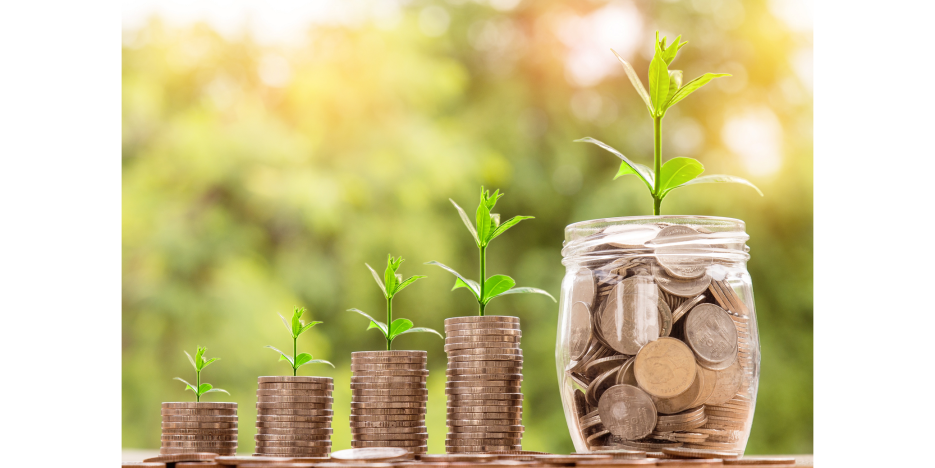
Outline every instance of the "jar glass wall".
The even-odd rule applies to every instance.
[[[602,219],[568,225],[562,258],[567,270],[562,285],[556,355],[560,389],[568,427],[578,452],[632,449],[654,452],[677,446],[743,453],[753,419],[759,373],[760,354],[751,279],[745,268],[749,257],[743,221],[725,218],[664,216]]]

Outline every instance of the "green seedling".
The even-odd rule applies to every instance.
[[[492,195],[481,186],[479,206],[476,211],[476,227],[466,213],[454,200],[449,199],[459,213],[466,227],[473,237],[479,249],[480,264],[479,273],[480,283],[468,279],[451,268],[434,260],[426,263],[438,266],[448,271],[456,276],[455,286],[451,289],[465,288],[469,290],[478,302],[480,316],[484,316],[486,306],[493,298],[509,294],[535,293],[547,296],[556,301],[547,291],[530,287],[523,287],[513,288],[517,284],[511,277],[504,275],[496,275],[486,278],[486,250],[492,240],[498,237],[513,226],[526,219],[533,219],[533,216],[515,216],[501,225],[499,214],[491,213],[498,199],[503,196],[497,189]]]
[[[384,336],[386,341],[386,349],[391,351],[393,340],[402,334],[413,333],[433,333],[444,339],[440,333],[433,329],[422,327],[413,328],[413,324],[410,320],[403,318],[393,319],[392,310],[392,301],[394,296],[417,280],[428,277],[419,275],[413,276],[403,281],[402,276],[396,273],[404,260],[401,256],[395,259],[389,254],[383,280],[369,264],[365,264],[372,274],[376,282],[382,291],[386,300],[386,322],[380,322],[359,309],[354,308],[347,310],[355,312],[369,319],[370,323],[367,329],[377,328]]]
[[[593,143],[612,153],[623,161],[614,179],[632,174],[640,178],[648,188],[653,198],[653,215],[659,215],[662,201],[672,190],[690,185],[709,183],[735,183],[750,186],[762,196],[762,192],[752,183],[742,178],[728,175],[709,175],[701,176],[705,167],[698,161],[692,158],[680,157],[672,158],[663,165],[661,159],[661,124],[667,110],[714,79],[732,75],[724,74],[706,73],[682,85],[682,70],[669,70],[668,66],[673,62],[678,52],[687,42],[680,42],[681,36],[677,37],[674,42],[667,46],[665,36],[660,42],[658,31],[656,31],[655,51],[649,67],[649,93],[643,86],[633,67],[614,51],[612,51],[622,64],[631,83],[643,100],[653,120],[654,136],[654,169],[632,161],[617,150],[606,144],[589,136],[575,141]]]
[[[279,361],[288,361],[293,370],[293,376],[297,376],[297,369],[302,366],[308,364],[327,364],[333,367],[335,366],[326,360],[314,359],[312,355],[308,353],[303,353],[297,354],[297,338],[303,333],[307,331],[316,325],[323,323],[319,321],[314,321],[306,324],[300,319],[305,311],[305,308],[294,307],[291,323],[286,320],[281,314],[280,317],[293,339],[293,352],[291,357],[285,353],[272,346],[265,346],[280,354]]]
[[[194,360],[188,352],[183,350],[195,369],[196,373],[196,385],[193,385],[178,377],[174,378],[186,384],[186,390],[190,390],[194,392],[196,397],[196,402],[200,402],[200,397],[206,393],[217,392],[221,392],[230,395],[228,391],[218,388],[214,388],[210,383],[201,383],[200,375],[203,369],[215,361],[219,360],[219,358],[204,359],[204,354],[206,351],[206,347],[197,346],[196,353]]]

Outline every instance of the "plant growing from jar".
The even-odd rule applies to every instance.
[[[313,359],[312,355],[308,353],[297,353],[297,340],[299,336],[315,326],[322,323],[321,321],[313,321],[306,324],[301,318],[305,311],[305,308],[294,307],[293,314],[291,321],[287,322],[285,318],[280,315],[280,317],[290,334],[293,340],[293,352],[291,356],[272,346],[265,346],[280,354],[279,361],[288,361],[293,370],[293,376],[297,376],[297,371],[299,367],[308,364],[327,364],[333,367],[335,366],[328,361],[319,359]]]
[[[610,152],[622,160],[620,167],[614,179],[632,174],[640,178],[649,190],[653,200],[653,215],[660,215],[662,200],[673,190],[690,185],[710,183],[735,183],[750,186],[762,196],[762,192],[752,183],[740,177],[719,174],[703,175],[704,167],[696,158],[676,157],[662,163],[661,144],[661,133],[662,121],[669,109],[714,79],[732,75],[724,74],[706,73],[684,84],[682,82],[683,72],[679,70],[669,70],[668,66],[674,61],[678,52],[687,42],[680,42],[681,36],[667,46],[665,36],[660,42],[658,30],[656,34],[654,55],[650,63],[648,75],[649,91],[647,92],[632,66],[614,51],[615,55],[622,64],[631,83],[644,102],[653,121],[654,147],[653,168],[632,161],[620,152],[607,144],[590,137],[586,137],[575,141],[593,143]]]
[[[360,314],[370,320],[367,329],[377,328],[383,335],[386,341],[386,350],[391,350],[393,341],[402,334],[415,333],[433,333],[444,339],[440,333],[433,329],[424,327],[413,327],[412,321],[404,318],[393,319],[393,312],[392,303],[393,299],[398,293],[418,280],[428,276],[421,275],[412,276],[405,280],[397,272],[404,260],[401,256],[395,259],[388,253],[387,265],[382,281],[378,274],[369,264],[365,264],[372,274],[376,282],[383,293],[386,300],[386,323],[379,321],[359,309],[353,308],[347,310]]]
[[[490,243],[509,229],[524,220],[535,218],[531,216],[515,216],[500,225],[500,215],[492,212],[499,198],[503,196],[497,189],[492,195],[481,186],[480,195],[480,201],[476,211],[475,225],[464,210],[453,200],[449,199],[457,210],[463,222],[474,239],[479,251],[479,282],[468,279],[453,269],[437,261],[430,261],[425,264],[438,266],[455,275],[456,279],[453,289],[465,288],[470,291],[478,303],[478,316],[484,316],[486,307],[492,299],[505,295],[531,293],[544,295],[556,301],[549,293],[541,289],[530,287],[515,287],[516,281],[507,275],[494,275],[488,278],[486,274],[486,252]]]
[[[180,377],[173,378],[182,382],[186,385],[186,390],[190,390],[194,392],[196,397],[196,402],[200,402],[200,397],[206,393],[217,392],[221,392],[230,395],[228,391],[218,388],[214,388],[210,383],[201,383],[201,372],[205,367],[220,359],[216,358],[205,359],[204,355],[206,351],[206,347],[197,346],[196,349],[196,354],[194,358],[186,351],[183,351],[186,355],[194,368],[196,372],[196,384],[192,385]]]

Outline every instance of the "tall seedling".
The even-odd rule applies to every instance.
[[[459,213],[463,222],[473,237],[479,250],[479,282],[468,279],[449,267],[437,261],[431,261],[426,263],[438,266],[448,271],[456,276],[456,282],[452,289],[465,288],[469,290],[478,302],[479,310],[478,315],[484,316],[486,306],[493,298],[509,294],[533,293],[545,295],[556,301],[547,291],[530,287],[513,288],[517,284],[511,277],[504,275],[496,275],[486,278],[486,251],[492,240],[498,237],[513,226],[526,219],[533,219],[533,216],[516,216],[500,225],[500,215],[492,212],[498,199],[503,196],[497,189],[492,195],[481,186],[480,197],[480,202],[476,211],[475,226],[465,211],[453,200],[449,199]]]
[[[196,372],[196,384],[193,385],[178,377],[173,378],[186,384],[186,390],[190,390],[194,392],[196,397],[196,402],[200,402],[200,397],[206,393],[217,392],[221,392],[230,395],[228,391],[218,388],[213,388],[211,384],[207,383],[201,383],[201,379],[200,375],[203,369],[215,361],[219,360],[219,358],[212,358],[205,360],[204,355],[207,348],[198,346],[196,349],[196,354],[194,358],[186,351],[183,351],[186,355],[194,368]]]
[[[393,340],[402,334],[413,333],[433,333],[444,339],[440,333],[430,328],[420,327],[413,328],[413,324],[410,320],[403,318],[393,319],[392,304],[393,298],[401,291],[416,281],[427,277],[419,275],[413,276],[403,281],[402,276],[396,273],[404,260],[401,256],[395,259],[389,254],[383,280],[369,264],[365,264],[372,274],[376,282],[381,289],[386,300],[386,322],[380,322],[359,309],[353,308],[348,310],[362,315],[370,320],[367,330],[374,328],[378,329],[385,337],[387,350],[391,350]]]
[[[681,36],[677,37],[673,43],[667,46],[665,36],[660,42],[657,30],[655,44],[655,51],[649,67],[649,92],[646,91],[632,66],[612,50],[615,55],[622,64],[631,83],[643,100],[653,121],[654,137],[654,169],[632,161],[611,146],[590,137],[583,138],[575,141],[593,143],[612,153],[623,161],[614,179],[626,175],[633,174],[640,178],[648,188],[653,199],[653,215],[660,215],[662,201],[672,190],[690,185],[708,183],[736,183],[750,186],[762,196],[762,192],[750,182],[742,178],[728,175],[711,175],[701,176],[705,167],[698,161],[692,158],[680,157],[672,158],[663,165],[661,158],[661,124],[667,110],[715,78],[731,76],[727,74],[706,73],[682,85],[682,70],[669,70],[668,66],[674,61],[678,52],[687,42],[680,42]]]
[[[291,357],[285,353],[272,346],[265,346],[280,354],[279,360],[289,362],[293,370],[293,376],[297,376],[297,369],[302,366],[308,364],[327,364],[333,367],[335,366],[326,360],[314,359],[312,355],[308,353],[303,353],[297,354],[297,338],[303,333],[307,331],[316,325],[323,323],[319,321],[314,321],[307,324],[300,319],[306,309],[294,307],[293,315],[290,323],[285,318],[279,315],[293,339],[293,352]]]

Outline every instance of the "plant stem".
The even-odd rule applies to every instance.
[[[486,246],[480,246],[480,272],[479,283],[480,287],[479,312],[480,317],[485,315],[485,305],[483,301],[485,288],[486,268]]]
[[[392,323],[392,297],[387,298],[387,321],[388,333]],[[389,334],[387,334],[386,337],[387,343],[386,348],[388,351],[392,349],[391,348],[392,341]]]
[[[196,396],[196,402],[200,402],[200,371],[196,370],[196,388],[195,392]]]
[[[297,337],[294,337],[294,344],[293,351],[294,349],[293,356],[293,364],[294,376],[297,376],[297,366],[295,366],[295,364],[297,357]]]
[[[654,171],[655,175],[653,192],[652,194],[654,201],[653,215],[657,216],[660,215],[660,211],[662,199],[660,197],[661,165],[661,125],[662,117],[654,117],[653,121],[654,137]]]

